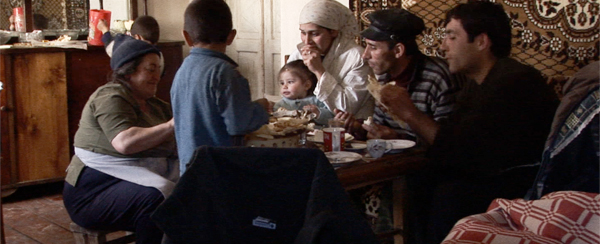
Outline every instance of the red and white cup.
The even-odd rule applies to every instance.
[[[345,138],[345,129],[342,127],[329,127],[323,129],[323,135],[324,147],[326,152],[333,151],[342,151],[344,150]]]
[[[99,20],[105,20],[109,29],[110,27],[111,12],[106,10],[91,9],[89,15],[89,28],[90,26],[88,37],[88,44],[98,46],[103,46],[104,44],[101,39],[102,37],[102,32],[96,28]]]
[[[25,18],[24,14],[23,9],[22,7],[15,7],[17,8],[13,8],[14,24],[15,31],[20,32],[25,32],[26,30],[24,23],[25,23],[24,18]]]

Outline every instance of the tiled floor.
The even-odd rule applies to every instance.
[[[62,182],[33,186],[19,188],[15,193],[2,199],[2,208],[5,237],[6,244],[74,244],[75,242],[72,234],[69,229],[70,219],[64,207],[62,199]],[[123,235],[124,233],[115,232],[106,238],[111,239]]]

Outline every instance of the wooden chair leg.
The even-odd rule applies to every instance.
[[[102,231],[90,230],[82,227],[72,222],[70,224],[70,228],[73,233],[76,244],[123,244],[135,242],[135,233],[127,232],[127,235],[113,240],[107,241],[106,236],[111,233],[116,231]]]

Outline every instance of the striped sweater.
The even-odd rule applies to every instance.
[[[410,72],[401,75],[401,77],[405,77],[409,80],[399,81],[390,78],[388,75],[382,75],[377,78],[382,83],[387,83],[395,81],[397,85],[402,84],[407,84],[408,91],[415,106],[421,111],[436,120],[448,117],[454,108],[455,96],[464,78],[450,74],[447,63],[444,60],[419,54],[413,58],[413,60],[405,72]],[[383,111],[380,106],[376,106],[374,112],[373,118],[375,123],[387,126],[393,129],[399,134],[398,138],[417,139],[415,134],[408,125],[398,123],[392,119],[391,115]]]

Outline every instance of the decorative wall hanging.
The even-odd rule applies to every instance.
[[[511,57],[538,69],[553,82],[560,82],[562,76],[569,76],[585,65],[599,59],[599,13],[600,5],[597,0],[491,0],[503,5],[507,15],[512,19],[513,46]],[[417,37],[421,52],[431,56],[444,56],[439,50],[445,32],[444,23],[445,13],[454,6],[465,1],[444,0],[350,0],[350,8],[359,19],[361,29],[366,28],[369,24],[366,16],[375,10],[393,8],[404,8],[421,17],[426,22],[426,29],[421,36]]]

